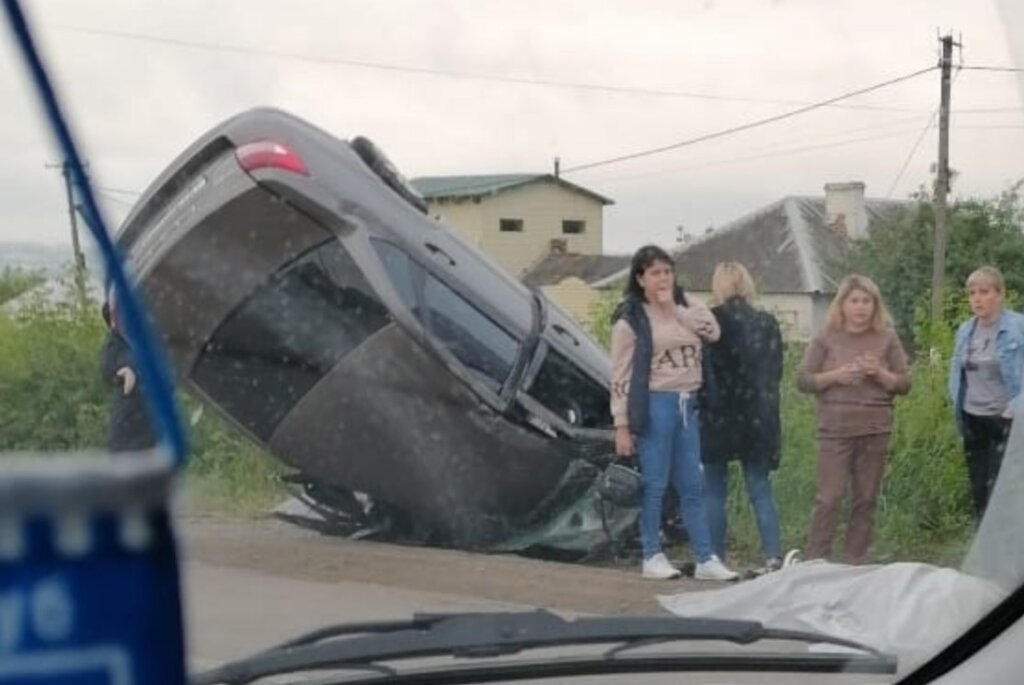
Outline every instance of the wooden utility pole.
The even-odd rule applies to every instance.
[[[935,221],[934,232],[931,316],[932,324],[936,325],[942,320],[945,265],[947,217],[947,195],[949,191],[949,139],[952,55],[954,44],[952,35],[947,35],[940,38],[941,46],[941,88],[939,118],[939,143],[934,205]]]
[[[80,298],[84,302],[86,294],[86,264],[80,241],[77,220],[77,212],[74,200],[70,164],[66,161],[61,164],[48,164],[46,168],[60,168],[65,182],[67,203],[70,223],[74,263],[74,274],[77,291]]]

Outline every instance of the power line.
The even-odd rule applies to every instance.
[[[998,124],[979,124],[977,125],[953,125],[953,129],[990,130],[1023,129],[1024,129],[1024,125],[1014,125],[1008,124],[1004,125]]]
[[[787,156],[809,152],[904,136],[918,130],[914,128],[887,132],[881,134],[812,145],[794,147],[758,154],[715,160],[692,165],[682,169],[665,169],[600,179],[597,183],[603,183],[627,180],[670,173],[676,173],[688,170],[702,170],[717,166],[722,166],[741,162],[754,161]]]
[[[860,95],[915,78],[939,68],[932,66],[893,79],[847,93],[774,116],[689,139],[676,143],[568,168],[562,173],[571,173],[583,170],[644,157],[673,150],[763,126],[828,106],[839,101]]]
[[[886,199],[891,198],[896,188],[912,161],[925,137],[939,115],[941,108],[941,104],[933,112],[925,126],[921,131],[914,144],[910,150],[899,171],[889,188],[886,195]],[[961,73],[959,67],[955,74],[953,74],[951,84],[956,82]]]
[[[110,193],[137,196],[136,197],[143,195],[141,191],[99,186],[93,185],[94,189]]]
[[[105,191],[101,188],[94,188],[98,193],[107,200],[118,204],[128,208],[134,207],[134,203],[125,200]]]
[[[802,144],[801,148],[810,143],[820,143],[825,144],[829,141],[838,138],[845,140],[849,140],[848,136],[852,134],[877,131],[903,125],[898,133],[903,134],[909,131],[917,131],[916,125],[925,117],[919,116],[898,118],[875,123],[871,125],[827,131],[817,134],[791,137],[775,140],[765,146],[749,151],[755,154],[771,154],[776,152],[785,153],[792,149],[793,144]],[[679,169],[678,164],[664,168],[624,174],[615,173],[613,169],[604,168],[595,170],[589,173],[613,172],[612,176],[588,176],[589,182],[599,183],[609,179],[618,180],[624,178],[630,178],[655,175],[662,173],[671,173]],[[909,130],[905,127],[912,122],[915,126]]]
[[[1009,107],[989,108],[979,108],[953,109],[952,113],[957,115],[966,114],[974,114],[1015,113],[1024,111],[1024,107],[1014,106]]]
[[[936,108],[934,112],[916,140],[887,193],[885,197],[890,199],[917,152],[927,133],[932,128],[941,108]],[[998,113],[1003,112],[1016,112],[1021,111],[1021,107],[1007,107],[1005,108],[976,109],[954,110],[954,114]],[[966,129],[1011,128],[1024,128],[1019,126],[983,125],[958,125],[953,128]],[[953,83],[957,80],[962,70],[993,70],[997,68],[964,66],[960,65],[953,77]]]
[[[929,130],[933,127],[935,120],[939,113],[939,109],[937,108],[919,134],[895,178],[889,188],[886,195],[886,199],[891,198],[896,188],[906,171]]]
[[[661,89],[562,81],[471,72],[319,56],[300,53],[167,37],[148,34],[64,25],[50,25],[58,30],[90,35],[95,35],[188,48],[294,60],[312,63],[461,79],[465,79],[524,85],[626,94],[780,106],[802,106],[814,103],[798,100],[753,98]],[[823,106],[845,109],[871,111],[923,112],[919,109],[866,105],[828,103]]]
[[[811,145],[787,148],[747,156],[715,160],[682,169],[663,169],[635,174],[621,175],[596,179],[593,183],[606,183],[671,173],[691,169],[695,170],[741,162],[762,160],[777,157],[784,157],[813,151],[901,137],[916,131],[918,129],[900,129],[880,134]],[[1024,125],[1001,127],[954,125],[953,129],[973,129],[1008,128],[1024,130]],[[891,197],[891,192],[886,198]]]
[[[958,68],[965,70],[999,72],[1024,72],[1024,68],[1009,67],[1001,66],[964,66]]]

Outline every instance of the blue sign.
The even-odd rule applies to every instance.
[[[186,678],[177,554],[169,518],[153,473],[130,477],[84,478],[76,487],[72,477],[61,479],[40,475],[33,484],[23,475],[11,478],[0,470],[0,685],[41,685],[45,683],[72,683],[76,685],[182,685]],[[34,490],[32,506],[17,499],[28,500],[26,489]],[[25,497],[13,496],[16,489]]]

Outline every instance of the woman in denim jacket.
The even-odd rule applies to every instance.
[[[954,407],[956,424],[963,441],[975,515],[979,522],[983,516],[992,490],[998,475],[1015,411],[1020,410],[1021,376],[1024,365],[1024,316],[1003,307],[1005,289],[1003,275],[995,267],[985,266],[973,272],[967,280],[966,287],[973,316],[958,328],[949,376],[949,393]]]

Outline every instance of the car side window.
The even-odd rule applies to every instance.
[[[609,391],[560,352],[550,347],[527,393],[552,412],[574,427],[593,429],[607,429],[613,427],[609,406]]]
[[[442,281],[432,275],[413,261],[397,247],[387,242],[374,240],[373,244],[400,297],[435,340],[446,347],[474,376],[495,393],[499,393],[513,367],[520,348],[520,341]],[[421,284],[421,298],[416,297],[417,284]]]
[[[392,284],[403,303],[413,314],[420,318],[420,306],[414,274],[409,257],[396,246],[383,240],[371,239],[372,244],[379,257]]]

